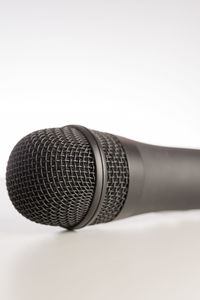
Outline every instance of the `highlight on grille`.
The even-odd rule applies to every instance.
[[[61,128],[53,128],[36,131],[28,135],[18,142],[11,153],[8,163],[6,176],[8,193],[13,204],[19,212],[27,218],[38,223],[71,228],[79,224],[87,214],[94,196],[96,180],[96,170],[95,161],[92,149],[86,137],[77,129],[69,126],[68,126]],[[128,165],[125,153],[117,137],[106,133],[92,131],[95,136],[101,144],[106,159],[107,173],[107,187],[106,194],[101,209],[93,223],[101,223],[113,220],[119,213],[122,208],[127,196],[129,175],[128,169]]]

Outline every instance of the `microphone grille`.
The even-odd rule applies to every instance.
[[[6,176],[8,192],[11,200],[18,211],[27,218],[38,223],[71,228],[75,226],[81,222],[87,214],[94,196],[96,181],[96,172],[95,161],[92,149],[86,137],[77,129],[69,126],[68,126],[61,128],[53,128],[36,131],[28,135],[18,142],[11,153],[8,163]],[[128,189],[129,175],[128,165],[125,152],[117,137],[110,134],[92,131],[95,136],[101,144],[106,159],[107,173],[107,187],[106,194],[101,209],[93,223],[101,223],[113,220],[119,213],[122,208],[127,196]]]
[[[64,128],[47,129],[34,132],[25,137],[16,145],[11,154],[8,162],[7,171],[7,186],[10,198],[18,211],[23,215],[33,221],[44,224],[55,225],[59,225],[65,227],[72,227],[79,223],[85,216],[90,205],[93,197],[95,186],[95,163],[91,147],[86,138],[76,129],[65,126]]]
[[[102,207],[94,223],[102,223],[112,221],[118,215],[122,208],[127,197],[129,180],[129,171],[128,164],[125,152],[120,142],[116,136],[106,133],[99,132],[97,131],[93,131],[96,137],[99,141],[101,145],[106,159],[107,173],[107,188],[105,198],[104,198]]]

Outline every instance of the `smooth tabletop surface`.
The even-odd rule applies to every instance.
[[[199,259],[200,247],[199,237],[200,233],[200,211],[176,212],[166,212],[146,214],[124,220],[96,226],[87,227],[81,230],[69,232],[62,229],[39,225],[31,222],[21,216],[9,207],[12,214],[0,215],[0,245],[1,250],[0,261],[0,286],[1,300],[27,300],[84,299],[134,299],[141,300],[145,299],[160,300],[170,299],[191,300],[200,298],[200,263]],[[8,200],[4,184],[1,181],[1,204]]]

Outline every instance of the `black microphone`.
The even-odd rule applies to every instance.
[[[36,131],[26,136],[17,143],[10,155],[6,172],[7,187],[10,198],[16,209],[25,217],[35,222],[50,225],[59,226],[70,229],[80,228],[92,224],[102,223],[135,215],[148,212],[168,210],[183,210],[200,208],[200,150],[171,148],[144,144],[107,133],[100,132],[76,125],[71,125],[60,128],[53,128]]]

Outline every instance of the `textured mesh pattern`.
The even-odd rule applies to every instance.
[[[22,139],[14,148],[10,156],[7,168],[7,186],[10,198],[18,211],[31,220],[42,224],[57,225],[68,228],[75,226],[85,217],[92,202],[95,190],[96,176],[95,163],[93,153],[90,144],[81,132],[76,129],[67,126],[62,128],[40,130],[32,133]],[[123,206],[127,196],[128,188],[129,174],[128,165],[125,153],[118,139],[114,136],[110,134],[93,131],[96,137],[99,141],[105,154],[107,169],[107,188],[102,207],[94,223],[101,223],[113,220],[119,213]]]
[[[129,178],[129,173],[128,164],[127,160],[126,155],[122,146],[118,139],[114,136],[110,134],[106,133],[102,133],[97,131],[93,131],[93,132],[101,144],[106,159],[107,171],[107,188],[105,197],[103,203],[102,207],[94,223],[101,223],[108,222],[114,219],[118,215],[122,208],[126,199],[128,190]]]
[[[23,138],[15,147],[11,153],[7,168],[7,186],[10,197],[15,207],[26,217],[36,222],[52,225],[59,225],[65,227],[70,227],[79,223],[85,216],[92,201],[95,188],[95,164],[91,148],[85,137],[77,129],[72,129],[67,126],[63,128],[41,130],[33,133]]]

